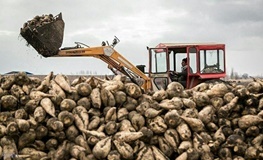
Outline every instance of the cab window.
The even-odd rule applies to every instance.
[[[223,73],[224,71],[224,51],[222,50],[200,50],[200,69],[201,73]]]
[[[152,65],[152,73],[162,73],[167,71],[167,64],[166,55],[166,51],[164,48],[163,51],[159,51],[160,49],[157,51],[159,52],[154,52],[154,56],[152,56],[151,67]]]

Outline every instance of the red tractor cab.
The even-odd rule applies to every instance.
[[[154,90],[165,89],[169,83],[177,79],[171,77],[171,71],[181,72],[181,65],[182,59],[187,58],[187,65],[190,67],[187,67],[187,77],[185,87],[187,89],[191,88],[197,85],[202,82],[209,80],[225,78],[226,74],[225,51],[225,44],[205,43],[160,43],[154,48],[148,48],[149,54],[149,69],[148,76],[151,78]]]

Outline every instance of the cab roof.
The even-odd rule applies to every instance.
[[[207,47],[211,46],[210,47],[212,46],[223,47],[225,46],[225,44],[219,43],[208,42],[210,43],[160,43],[155,47],[158,48],[171,48],[176,47],[174,48],[181,47],[185,47],[194,46],[199,47],[197,46],[203,47],[207,46]]]

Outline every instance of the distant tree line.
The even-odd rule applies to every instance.
[[[82,70],[81,71],[74,73],[76,74],[71,73],[71,75],[97,75],[97,71],[85,70],[87,71]]]
[[[245,73],[241,74],[236,71],[235,72],[233,68],[232,67],[230,74],[226,76],[228,77],[225,78],[230,79],[247,79],[252,78],[250,77],[252,76],[247,73]],[[263,78],[262,76],[258,75],[254,76],[251,77],[254,77]]]

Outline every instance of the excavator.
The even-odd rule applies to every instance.
[[[55,16],[46,17],[42,18],[45,23],[36,26],[37,20],[42,21],[39,17],[25,23],[23,28],[21,28],[20,33],[25,40],[41,55],[44,57],[92,57],[97,58],[108,64],[108,68],[113,71],[114,74],[122,74],[128,77],[132,82],[137,84],[142,87],[146,91],[154,91],[167,88],[168,84],[174,81],[178,81],[178,77],[170,73],[174,71],[181,71],[181,61],[183,58],[187,58],[189,67],[187,67],[187,82],[184,88],[189,89],[203,82],[210,80],[218,80],[224,78],[226,75],[225,44],[217,43],[160,43],[154,47],[147,47],[149,59],[148,71],[145,70],[146,65],[135,65],[119,53],[113,48],[121,41],[115,36],[111,44],[104,40],[101,45],[95,47],[91,47],[77,41],[75,46],[61,48],[63,40],[64,28],[64,22],[62,18],[62,14],[61,13]]]

